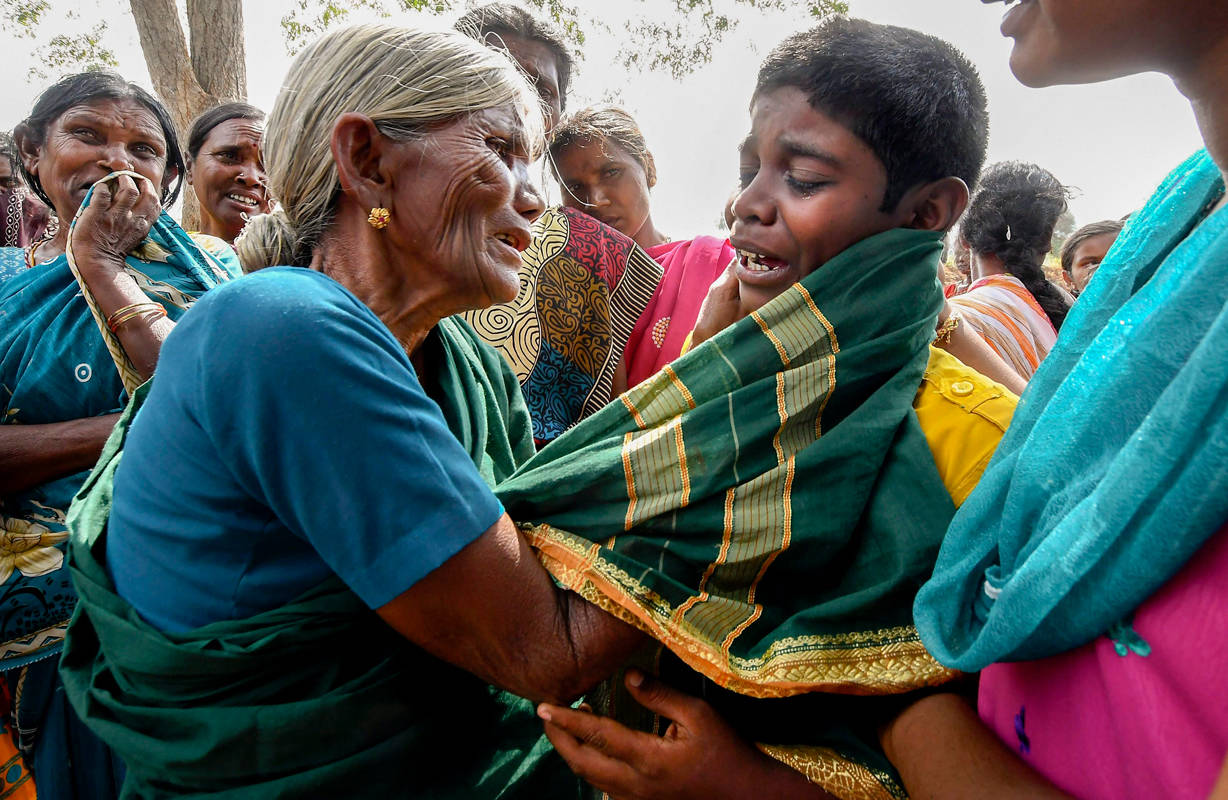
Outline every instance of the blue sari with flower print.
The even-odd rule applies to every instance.
[[[119,375],[64,255],[50,262],[21,272],[0,283],[0,423],[9,425],[54,423],[118,412],[127,400]],[[0,495],[0,670],[9,670],[58,654],[76,597],[63,564],[67,532],[64,524],[66,509],[88,473],[82,472],[53,480],[28,490]],[[241,273],[237,259],[229,248],[199,245],[164,211],[146,238],[127,259],[126,269],[151,299],[163,305],[170,319],[177,319],[205,291]],[[4,247],[0,259],[21,258],[22,250]]]

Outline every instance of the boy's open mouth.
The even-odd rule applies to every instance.
[[[754,273],[766,273],[785,268],[789,265],[786,261],[747,250],[738,250],[739,264],[744,270]]]

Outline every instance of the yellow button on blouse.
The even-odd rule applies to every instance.
[[[929,445],[940,475],[956,506],[961,505],[980,479],[1012,417],[1018,398],[1006,388],[975,371],[945,351],[931,347],[928,365],[914,404],[920,425]]]

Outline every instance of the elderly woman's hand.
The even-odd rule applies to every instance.
[[[73,252],[78,268],[87,279],[92,275],[106,276],[122,270],[125,256],[145,238],[161,211],[158,189],[151,181],[143,177],[135,178],[130,174],[121,174],[97,185],[88,207],[82,212],[71,234]]]
[[[626,686],[638,703],[672,721],[664,736],[635,731],[613,720],[580,710],[544,704],[538,707],[545,724],[546,735],[575,773],[616,800],[671,800],[762,797],[812,799],[831,797],[796,771],[768,757],[738,735],[705,701],[677,691],[637,670],[627,670]]]

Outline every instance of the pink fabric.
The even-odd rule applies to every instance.
[[[1131,626],[1151,648],[1146,658],[1131,650],[1120,656],[1113,640],[1103,636],[1074,651],[1038,661],[994,664],[981,672],[979,714],[1003,741],[1060,788],[1078,798],[1207,798],[1228,750],[1228,588],[1228,529],[1226,525],[1207,542],[1185,567],[1137,610]]]
[[[679,357],[685,339],[694,328],[700,308],[709,287],[721,274],[736,254],[729,241],[710,236],[701,236],[691,240],[676,241],[648,248],[646,252],[663,266],[662,279],[648,305],[633,330],[626,348],[628,386],[635,386],[661,369],[666,364]]]

